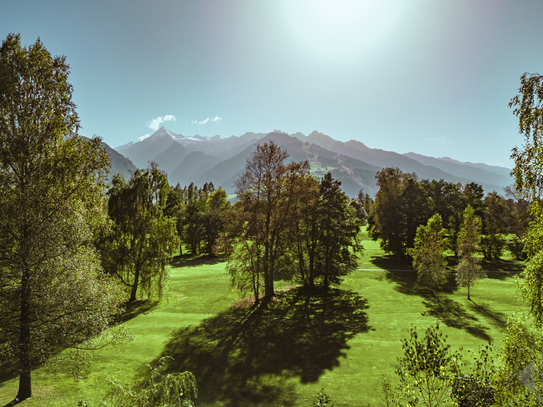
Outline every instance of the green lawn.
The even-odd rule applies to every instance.
[[[232,306],[239,298],[230,287],[224,264],[213,259],[176,258],[172,266],[169,292],[161,303],[139,302],[123,318],[135,340],[122,349],[111,349],[95,355],[89,370],[78,383],[65,372],[43,367],[33,371],[34,397],[20,406],[77,406],[78,401],[86,400],[89,406],[100,406],[105,390],[105,378],[113,376],[122,381],[145,376],[148,363],[166,355],[175,358],[166,364],[169,371],[190,370],[196,375],[200,392],[199,406],[308,406],[322,387],[337,406],[378,405],[380,375],[393,374],[402,339],[412,325],[422,329],[439,322],[453,346],[473,349],[490,341],[499,346],[507,316],[523,307],[515,288],[513,274],[489,272],[489,277],[472,290],[472,301],[467,301],[466,289],[456,289],[453,277],[443,291],[434,296],[416,283],[416,273],[408,270],[409,266],[383,255],[376,242],[364,240],[365,252],[358,269],[347,277],[342,285],[326,294],[295,289],[285,292],[279,301],[267,309],[254,312]],[[9,402],[17,392],[17,379],[0,376],[0,405]],[[505,257],[502,262],[485,265],[502,271],[520,265]]]

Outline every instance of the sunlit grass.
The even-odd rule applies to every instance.
[[[383,255],[377,243],[364,238],[365,254],[360,263],[359,270],[353,271],[339,288],[327,294],[294,289],[285,293],[283,299],[266,310],[257,312],[230,307],[240,299],[230,286],[224,263],[212,258],[175,258],[167,293],[160,304],[142,302],[132,309],[125,322],[135,340],[122,349],[109,349],[93,356],[93,363],[77,383],[67,372],[58,372],[42,367],[33,372],[34,397],[20,406],[75,406],[84,399],[90,407],[101,405],[106,390],[105,379],[113,376],[122,382],[144,377],[147,364],[166,354],[175,358],[167,367],[172,371],[194,370],[201,390],[200,406],[252,406],[267,401],[268,405],[305,406],[322,387],[336,405],[362,406],[365,402],[379,405],[378,390],[382,375],[393,375],[397,357],[401,351],[401,339],[407,336],[409,327],[413,325],[422,330],[439,321],[453,347],[475,348],[490,341],[498,348],[503,336],[503,328],[508,316],[523,305],[516,292],[513,274],[492,273],[471,292],[473,301],[467,301],[467,290],[456,288],[453,276],[444,290],[433,296],[416,282],[416,272],[406,271],[410,267]],[[0,406],[9,402],[17,392],[17,378],[0,382]],[[278,282],[278,289],[287,282]]]

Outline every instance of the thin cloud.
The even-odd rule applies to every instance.
[[[192,120],[191,123],[193,124],[197,124],[204,125],[210,122],[214,122],[221,121],[222,119],[221,117],[217,116],[216,116],[212,118],[207,118],[201,121]]]
[[[173,115],[166,115],[164,116],[160,116],[155,119],[153,119],[149,122],[147,124],[149,128],[155,131],[159,129],[161,123],[168,121],[177,121],[175,116]]]
[[[145,134],[144,136],[138,137],[138,140],[142,141],[147,138],[150,137],[150,134]]]

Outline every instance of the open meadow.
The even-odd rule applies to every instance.
[[[472,301],[467,300],[467,290],[457,288],[453,276],[446,287],[434,296],[416,283],[416,274],[408,265],[394,262],[381,251],[377,242],[369,241],[364,231],[365,254],[360,258],[359,268],[346,277],[342,285],[327,292],[288,287],[286,282],[277,282],[276,289],[286,288],[267,309],[249,310],[230,287],[224,263],[213,258],[176,257],[172,264],[168,291],[161,302],[138,300],[119,321],[127,326],[134,340],[120,348],[105,349],[92,354],[86,367],[75,373],[65,361],[52,362],[33,371],[34,396],[20,406],[101,406],[107,389],[106,379],[113,377],[123,383],[148,376],[148,365],[163,357],[167,371],[192,371],[198,382],[199,395],[197,406],[310,406],[322,388],[336,406],[380,406],[380,381],[385,374],[394,379],[395,360],[401,353],[401,339],[407,337],[409,327],[414,326],[422,330],[438,322],[453,348],[475,349],[489,342],[499,349],[508,315],[525,307],[516,290],[514,273],[492,272],[472,290]],[[9,403],[17,392],[18,380],[8,374],[4,363],[0,372],[0,406]],[[505,256],[502,261],[484,265],[495,270],[519,270],[521,265]],[[68,358],[68,351],[60,355]]]

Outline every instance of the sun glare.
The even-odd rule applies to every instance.
[[[392,29],[400,14],[401,2],[397,0],[388,1],[360,0],[303,0],[299,1],[289,1],[285,3],[287,17],[294,32],[294,38],[301,47],[320,56],[349,58],[357,56],[374,48],[381,42]]]

